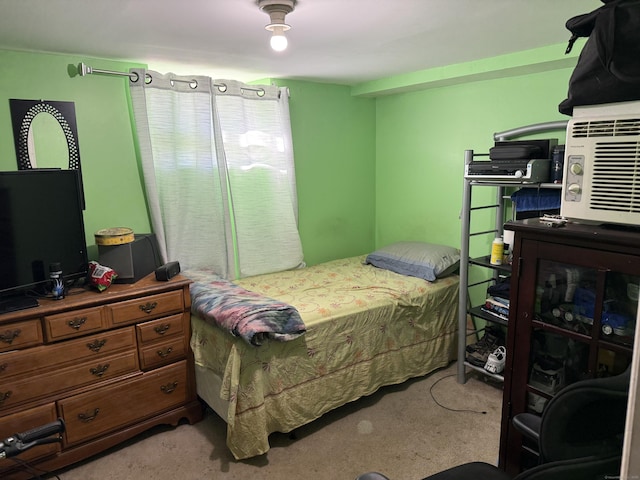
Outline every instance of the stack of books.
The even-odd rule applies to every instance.
[[[509,315],[509,299],[501,297],[495,296],[488,296],[484,304],[481,308],[484,312],[497,317],[505,321],[508,321]]]

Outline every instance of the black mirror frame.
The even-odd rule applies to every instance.
[[[10,104],[16,153],[19,171],[33,168],[30,157],[28,145],[29,132],[33,121],[38,114],[45,113],[52,115],[62,128],[67,144],[69,157],[68,168],[72,170],[77,170],[80,187],[82,206],[85,206],[78,140],[77,128],[74,102],[58,101],[30,100],[10,99]]]

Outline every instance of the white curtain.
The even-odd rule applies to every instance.
[[[227,80],[214,80],[201,76],[179,76],[132,68],[139,80],[129,81],[149,211],[163,259],[167,261],[179,261],[183,269],[213,269],[224,278],[235,278],[294,268],[302,264],[303,254],[297,227],[297,199],[287,89],[274,86],[253,86]]]

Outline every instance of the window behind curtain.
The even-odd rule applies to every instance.
[[[153,225],[165,261],[178,260],[184,269],[212,269],[226,278],[236,278],[292,268],[302,264],[303,254],[297,227],[297,202],[293,156],[286,90],[273,86],[249,86],[233,81],[214,81],[206,77],[180,77],[135,69],[140,79],[151,78],[151,82],[131,82],[132,101],[140,148],[147,197]]]

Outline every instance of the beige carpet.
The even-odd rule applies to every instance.
[[[285,434],[273,434],[270,438],[271,449],[266,455],[243,461],[235,461],[225,446],[225,424],[215,413],[208,411],[203,421],[193,426],[186,424],[176,427],[158,427],[112,450],[58,474],[62,480],[124,480],[128,479],[171,480],[213,479],[236,480],[285,479],[352,480],[360,473],[373,470],[386,474],[393,480],[416,480],[450,466],[476,460],[497,463],[502,393],[501,386],[490,383],[472,373],[464,385],[456,383],[456,363],[423,378],[410,380],[401,385],[384,388],[372,395],[333,411],[313,423],[296,430],[295,437]],[[461,412],[448,409],[469,410]]]

